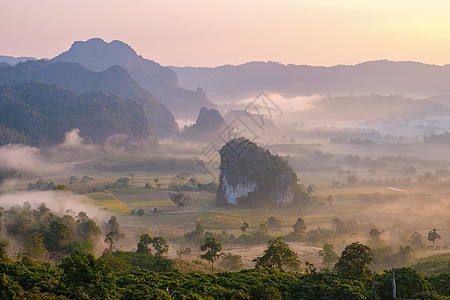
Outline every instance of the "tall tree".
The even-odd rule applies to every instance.
[[[72,236],[70,231],[67,225],[58,220],[53,220],[50,224],[48,231],[44,233],[44,237],[43,241],[47,249],[52,252],[64,253],[68,251],[68,247],[72,240]]]
[[[433,245],[433,249],[435,249],[435,241],[441,239],[441,236],[437,233],[437,229],[435,227],[433,230],[428,233],[428,240],[431,241],[432,241]]]
[[[334,246],[326,243],[323,247],[323,250],[320,250],[318,254],[319,256],[323,257],[323,265],[325,265],[328,270],[330,270],[333,263],[334,263],[338,260],[338,256],[336,252],[334,250]]]
[[[344,275],[355,277],[367,277],[370,275],[370,271],[367,266],[372,260],[374,255],[372,250],[367,246],[357,242],[349,245],[345,248],[335,266],[337,272]]]
[[[289,269],[294,270],[298,270],[300,265],[300,261],[297,253],[292,250],[287,243],[283,242],[280,238],[269,240],[268,244],[268,248],[264,251],[263,256],[255,258],[253,261],[256,263],[255,266],[257,268],[267,268],[272,267],[281,270]]]
[[[120,231],[119,224],[116,217],[112,216],[108,222],[107,225],[109,230],[105,238],[105,242],[109,244],[109,248],[112,252],[114,246],[118,241],[124,237],[124,234]]]
[[[149,234],[142,234],[140,237],[140,239],[137,245],[137,253],[151,253],[151,250],[148,246],[152,243],[153,239],[151,238]]]
[[[155,253],[158,258],[160,258],[169,251],[169,246],[166,240],[161,236],[158,236],[154,238],[153,237],[152,242],[153,248],[155,249]]]
[[[207,260],[211,262],[211,269],[214,274],[214,263],[220,256],[220,252],[222,249],[222,244],[219,242],[213,237],[206,237],[205,241],[204,242],[200,247],[201,251],[202,251],[206,252],[202,254],[201,253],[200,258]]]

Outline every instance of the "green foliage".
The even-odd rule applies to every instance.
[[[152,243],[153,239],[147,234],[144,234],[140,236],[140,239],[137,245],[137,253],[151,253],[151,249],[148,246]]]
[[[336,271],[340,274],[351,277],[358,277],[367,278],[371,273],[367,265],[370,264],[373,258],[373,253],[371,249],[367,246],[357,242],[346,246],[339,259],[335,266]]]
[[[28,172],[19,171],[11,168],[9,169],[1,167],[0,168],[0,183],[1,183],[6,179],[31,179],[33,176],[34,175]],[[5,143],[1,141],[1,129],[0,131],[0,144],[5,144]]]
[[[330,244],[326,244],[323,246],[323,250],[320,250],[318,254],[319,256],[323,257],[323,265],[329,270],[333,269],[332,268],[332,264],[338,261],[338,256],[336,252],[334,250],[334,246]]]
[[[432,285],[419,274],[415,270],[408,268],[400,268],[395,270],[395,277],[396,281],[397,297],[400,299],[423,299],[422,295],[433,291]],[[388,299],[392,298],[392,270],[385,270],[382,274],[376,277],[376,293],[383,299]],[[425,299],[434,299],[426,297]]]
[[[421,258],[417,262],[410,266],[412,268],[418,271],[419,273],[429,275],[436,275],[445,272],[450,274],[450,254],[449,252],[443,253],[431,256]]]
[[[48,182],[47,182],[42,179],[40,179],[34,183],[29,183],[27,190],[39,190],[41,191],[52,190],[55,188],[55,184],[52,181]]]
[[[46,248],[51,252],[66,253],[69,251],[69,245],[72,241],[72,235],[67,225],[58,220],[55,220],[50,223],[49,230],[44,233],[43,241]]]
[[[61,277],[60,284],[67,290],[63,293],[69,297],[80,297],[80,295],[86,295],[92,299],[115,299],[114,276],[112,269],[103,259],[95,259],[95,257],[90,254],[76,252],[63,260],[60,267],[64,271]]]
[[[436,240],[440,240],[441,238],[441,236],[437,233],[437,229],[435,227],[433,230],[428,233],[428,241],[432,241],[433,245],[433,250],[435,247],[435,242]]]
[[[53,145],[64,142],[66,132],[78,127],[81,136],[88,140],[101,144],[105,143],[110,136],[122,134],[127,136],[122,146],[127,146],[131,142],[148,141],[151,136],[148,125],[148,120],[140,105],[134,102],[111,94],[98,91],[90,92],[82,95],[78,95],[69,90],[59,88],[55,85],[39,82],[29,82],[12,86],[0,85],[0,125],[4,126],[23,137],[22,141],[30,145]]]
[[[226,270],[234,272],[237,271],[242,270],[244,266],[242,261],[242,257],[239,255],[234,254],[230,252],[226,253],[222,253],[220,256],[220,260],[218,261],[218,265],[222,268]]]
[[[155,255],[159,258],[163,257],[164,255],[168,253],[169,249],[169,246],[166,240],[161,236],[158,236],[152,239],[152,244],[155,251]]]
[[[113,216],[112,216],[108,222],[107,224],[108,228],[108,233],[107,233],[104,241],[109,244],[109,249],[112,250],[114,249],[114,245],[116,245],[124,236],[124,234],[120,231],[119,224],[117,217]]]
[[[297,253],[292,250],[287,243],[284,242],[279,238],[273,239],[268,242],[268,248],[264,252],[262,257],[258,257],[253,260],[256,268],[275,268],[281,270],[299,270],[300,262],[299,258]]]
[[[19,261],[0,260],[0,299],[208,299],[302,299],[306,300],[325,299],[360,300],[369,298],[371,280],[359,277],[351,279],[333,272],[319,272],[307,274],[296,272],[283,272],[276,269],[261,269],[245,270],[233,273],[228,272],[209,274],[195,272],[185,273],[168,269],[163,272],[157,269],[159,260],[151,254],[118,251],[114,252],[107,250],[100,259],[95,259],[92,255],[77,252],[68,257],[58,266],[53,266],[47,263],[37,263],[26,257]],[[436,276],[422,277],[409,268],[396,269],[397,287],[399,299],[446,299],[449,295],[448,283],[450,274],[446,273]],[[392,291],[390,270],[376,276],[376,290],[379,299],[390,299]],[[114,263],[113,258],[122,263],[127,268],[117,268],[118,264]]]
[[[211,264],[211,271],[214,272],[214,263],[220,256],[220,251],[222,250],[222,246],[220,242],[216,241],[217,240],[213,237],[206,237],[204,242],[200,247],[201,251],[206,252],[202,254],[201,253],[200,258],[207,260],[212,263]]]
[[[128,252],[124,251],[115,251],[105,250],[101,257],[101,258],[105,260],[109,266],[118,271],[127,271],[138,268],[158,272],[167,272],[172,270],[174,264],[172,260],[161,257],[159,258],[149,253]]]

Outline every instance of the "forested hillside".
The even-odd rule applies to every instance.
[[[48,145],[54,145],[64,141],[65,133],[75,128],[80,129],[80,136],[91,142],[102,144],[115,135],[126,135],[125,142],[130,143],[150,142],[152,138],[147,118],[141,106],[133,101],[124,99],[118,96],[109,93],[98,91],[89,92],[79,95],[68,89],[62,89],[52,84],[37,82],[29,82],[24,84],[10,85],[0,85],[0,140],[1,144],[12,143],[24,143],[35,146]]]
[[[170,111],[160,102],[137,84],[130,76],[126,70],[118,66],[114,66],[102,72],[94,72],[85,68],[77,63],[60,62],[56,63],[44,60],[38,61],[29,61],[25,63],[20,63],[13,67],[0,67],[0,83],[14,84],[37,80],[56,84],[58,87],[71,89],[78,93],[84,93],[96,90],[99,90],[118,95],[126,99],[135,101],[142,106],[155,135],[161,138],[174,135],[178,132],[178,128],[174,118]]]

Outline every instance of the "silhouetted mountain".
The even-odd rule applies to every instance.
[[[167,67],[164,67],[154,61],[146,59],[139,55],[128,45],[120,41],[114,41],[107,43],[98,38],[94,38],[87,41],[80,41],[74,42],[70,49],[54,58],[53,61],[77,62],[89,69],[95,71],[103,71],[115,65],[119,65],[126,69],[134,80],[142,87],[148,91],[164,104],[179,118],[194,117],[202,106],[212,107],[215,105],[207,99],[205,94],[202,90],[195,87],[196,91],[190,91],[183,89],[178,86],[176,73]]]
[[[133,100],[142,105],[150,123],[154,135],[159,138],[170,136],[174,135],[178,133],[178,127],[171,112],[161,103],[136,83],[122,67],[114,66],[102,72],[94,72],[89,70],[77,63],[61,62],[56,63],[49,61],[42,60],[38,61],[31,61],[24,63],[20,63],[13,67],[5,68],[0,68],[0,83],[16,84],[36,80],[53,83],[63,88],[69,88],[79,93],[83,93],[94,90],[100,90],[118,95],[127,99]]]
[[[80,130],[79,134],[88,141],[100,144],[121,140],[124,146],[149,142],[152,140],[147,118],[141,106],[134,101],[124,99],[116,95],[100,91],[92,91],[79,95],[68,89],[62,89],[53,84],[34,81],[15,85],[8,85],[0,84],[0,144],[15,143],[24,143],[35,146],[54,145],[64,141],[65,133],[75,128]]]
[[[382,94],[386,95],[393,94],[399,94],[417,97],[425,97],[450,93],[450,65],[440,66],[430,65],[414,62],[394,62],[382,60],[352,65],[341,65],[330,67],[320,67],[301,65],[285,65],[273,62],[252,62],[237,66],[227,65],[214,68],[171,67],[177,74],[180,85],[189,89],[201,86],[213,101],[227,102],[233,100],[256,96],[261,90],[270,93],[278,93],[290,96],[321,94]]]
[[[205,107],[201,107],[197,120],[195,124],[189,127],[185,128],[181,135],[185,139],[200,140],[205,141],[209,141],[216,137],[219,132],[225,128],[226,124],[224,120],[220,114],[216,109],[208,109]]]
[[[6,56],[0,55],[0,63],[6,63],[10,65],[14,65],[20,62],[25,62],[31,60],[37,60],[36,58],[30,57],[20,57]]]
[[[5,62],[0,62],[0,67],[10,67],[13,66]]]

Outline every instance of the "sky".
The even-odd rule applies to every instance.
[[[450,1],[444,0],[422,1],[416,0],[379,0],[375,1],[363,0],[225,0],[73,0],[0,0],[0,55],[29,56],[40,58],[51,58],[68,49],[74,41],[98,37],[107,41],[120,40],[130,45],[141,55],[165,65],[182,66],[215,66],[227,64],[239,64],[251,61],[276,61],[282,63],[328,66],[340,64],[355,64],[365,61],[383,59],[398,61],[416,61],[440,65],[450,64]]]

